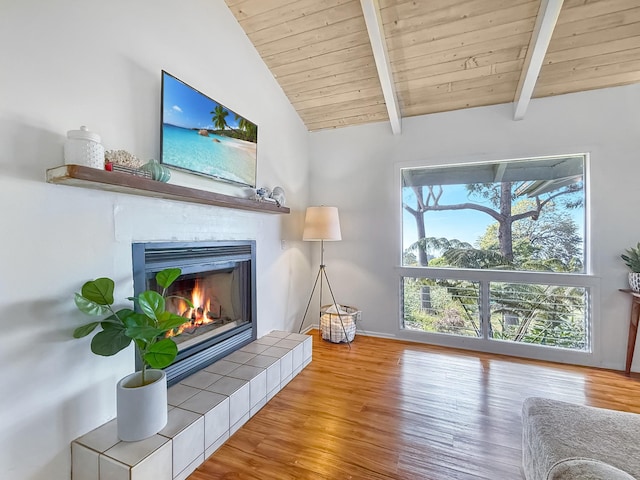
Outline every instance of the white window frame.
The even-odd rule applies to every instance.
[[[591,245],[590,156],[588,152],[577,153],[573,152],[550,155],[534,155],[516,158],[479,158],[476,162],[465,159],[446,159],[436,164],[417,161],[395,164],[395,185],[397,202],[396,237],[397,266],[396,271],[399,290],[397,310],[398,314],[397,337],[437,345],[565,363],[592,365],[594,354],[597,350],[600,332],[593,320],[595,311],[599,313],[600,279],[593,274],[593,262]],[[553,157],[579,155],[584,156],[584,188],[585,208],[584,231],[584,271],[579,273],[512,271],[469,269],[463,269],[448,267],[406,267],[402,265],[403,243],[403,219],[402,169],[409,168],[458,166]],[[585,287],[587,296],[587,315],[586,322],[587,334],[585,350],[574,350],[543,345],[504,341],[487,338],[488,328],[489,297],[488,292],[490,282],[525,283]],[[483,337],[459,336],[433,332],[423,332],[404,328],[402,284],[404,277],[479,281],[482,290],[480,310]]]

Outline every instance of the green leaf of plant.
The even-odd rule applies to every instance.
[[[181,274],[181,269],[177,268],[169,268],[161,271],[156,274],[156,280],[158,284],[164,288],[168,288]]]
[[[147,343],[153,342],[155,338],[156,338],[164,333],[164,331],[154,327],[148,326],[134,326],[126,328],[125,332],[126,335],[136,340],[141,340]]]
[[[122,325],[126,325],[129,318],[135,315],[140,315],[133,310],[128,308],[123,308],[125,309],[118,310],[115,315],[113,315],[102,321],[108,320],[112,320],[114,323],[118,323]]]
[[[110,305],[114,303],[114,299],[113,295],[114,289],[114,281],[108,278],[99,278],[95,280],[86,282],[83,286],[81,292],[83,297],[100,305]]]
[[[109,307],[97,303],[91,300],[86,298],[79,293],[75,293],[75,303],[78,309],[84,313],[90,315],[95,316],[104,315],[110,312]]]
[[[79,327],[74,330],[73,337],[76,338],[81,338],[86,336],[95,330],[95,329],[99,324],[99,322],[93,322],[80,327]]]
[[[158,318],[159,322],[158,327],[164,332],[171,330],[178,327],[184,323],[190,321],[187,318],[165,311]]]
[[[174,360],[178,352],[177,346],[173,340],[169,339],[163,339],[151,346],[143,358],[146,363],[153,368],[164,368],[170,365]]]
[[[94,336],[91,343],[91,349],[93,353],[104,356],[110,356],[115,354],[127,347],[131,341],[131,339],[125,335],[125,329],[115,327],[114,324],[106,324],[111,326],[111,327],[101,331]]]
[[[103,329],[112,328],[119,328],[121,329],[125,327],[124,321],[130,313],[135,313],[128,309],[124,309],[117,312],[117,314],[113,314],[101,320],[100,323]]]
[[[159,315],[165,310],[165,300],[159,293],[152,291],[146,291],[139,295],[138,300],[138,304],[143,313],[152,319],[157,320]]]
[[[115,329],[120,330],[124,330],[124,325],[118,321],[101,321],[101,323],[100,324],[103,330],[111,330]],[[104,319],[107,320],[109,319]]]
[[[143,314],[135,312],[132,312],[131,315],[126,316],[123,320],[124,323],[127,328],[136,327],[148,326],[152,326],[153,320]]]

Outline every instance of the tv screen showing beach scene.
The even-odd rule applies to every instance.
[[[257,126],[253,123],[164,71],[162,71],[162,95],[161,162],[167,166],[241,185],[256,187],[257,153]]]

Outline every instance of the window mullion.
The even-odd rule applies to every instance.
[[[486,280],[480,280],[480,314],[481,324],[482,338],[485,339],[491,338],[489,336],[489,330],[491,314],[490,307],[490,298],[489,294],[490,288],[490,281]]]

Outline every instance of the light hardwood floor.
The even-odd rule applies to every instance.
[[[450,480],[469,479],[506,480],[521,479],[521,405],[526,397],[537,396],[640,413],[640,376],[627,377],[621,372],[555,364],[362,336],[357,336],[351,350],[344,344],[333,344],[321,340],[315,331],[313,361],[193,474],[189,480],[238,479],[280,480],[295,479],[414,479]]]

